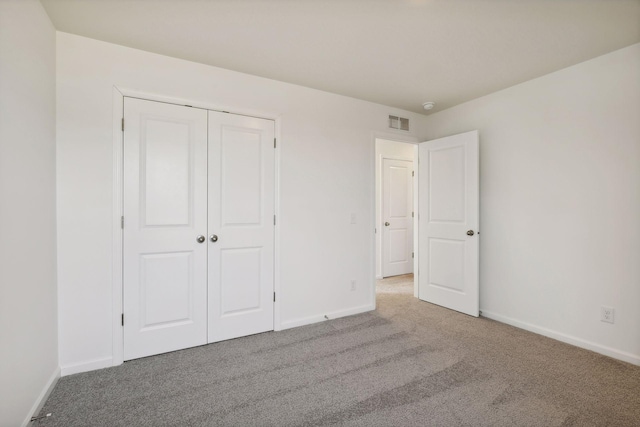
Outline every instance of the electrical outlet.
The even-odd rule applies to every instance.
[[[351,213],[350,223],[352,224],[356,224],[357,222],[357,218],[356,213]]]
[[[614,308],[605,306],[601,306],[601,321],[613,324],[615,319],[615,312]]]
[[[351,280],[351,291],[355,291],[356,289],[356,280]]]

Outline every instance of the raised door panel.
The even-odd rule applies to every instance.
[[[155,118],[143,118],[141,139],[142,143],[141,150],[142,157],[141,164],[143,171],[141,190],[142,207],[144,212],[141,216],[146,226],[184,226],[189,225],[192,219],[192,208],[194,161],[192,157],[192,142],[189,136],[189,124],[163,121]]]
[[[465,149],[462,145],[431,150],[428,154],[429,178],[429,186],[426,193],[429,198],[429,209],[428,214],[430,222],[447,222],[462,223],[465,219]]]
[[[220,205],[222,226],[236,226],[259,225],[263,217],[262,205],[263,191],[261,133],[252,129],[245,129],[230,126],[222,128],[220,153],[221,177],[221,198]]]
[[[239,249],[226,249],[221,251],[220,274],[220,311],[221,317],[234,316],[261,309],[261,256],[262,248],[241,248]]]
[[[389,168],[390,181],[390,186],[393,190],[390,195],[389,200],[389,214],[390,218],[400,218],[405,219],[410,216],[410,201],[408,197],[410,188],[407,184],[410,183],[410,171],[411,163],[408,164],[402,167],[394,166]]]
[[[428,278],[429,286],[436,287],[447,291],[464,292],[464,263],[465,253],[464,242],[459,241],[431,238],[429,241],[429,265]]]
[[[389,230],[389,249],[388,260],[390,264],[403,263],[409,261],[408,243],[409,234],[406,229],[398,229],[394,230]]]
[[[140,324],[142,331],[158,328],[172,327],[183,323],[194,323],[194,299],[193,262],[193,252],[141,254],[140,289],[140,309],[141,313]]]

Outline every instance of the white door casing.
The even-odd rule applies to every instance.
[[[213,342],[273,330],[274,288],[274,208],[275,181],[274,146],[275,128],[273,120],[209,111],[209,212],[208,216],[209,232],[209,326],[208,341]]]
[[[382,277],[387,277],[411,273],[413,269],[412,253],[413,249],[413,220],[412,216],[413,204],[413,187],[412,178],[413,162],[409,161],[383,158],[382,171],[383,188],[382,193],[382,227],[383,237],[382,254],[383,258],[382,269]]]
[[[205,344],[207,339],[207,244],[197,242],[197,236],[207,234],[207,110],[128,98],[124,99],[124,116],[127,127],[124,137],[124,189],[123,275],[124,339],[124,360]]]
[[[478,132],[472,131],[461,134],[426,142],[419,144],[419,298],[451,309],[477,317],[479,313],[479,167]]]

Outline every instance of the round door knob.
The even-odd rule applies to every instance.
[[[218,236],[214,234],[210,236],[210,237],[211,242],[215,242],[214,243],[218,241]]]
[[[466,234],[469,236],[473,236],[474,235],[474,231],[472,230],[468,230]]]
[[[384,226],[385,225],[386,226],[390,226],[390,223],[389,222],[385,222]]]
[[[202,243],[206,240],[205,236],[201,235],[197,236],[197,239],[196,239],[198,243]]]

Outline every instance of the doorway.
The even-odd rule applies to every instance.
[[[386,139],[376,138],[375,143],[375,153],[376,245],[376,279],[404,276],[411,278],[414,268],[414,206],[415,166],[415,144]]]

